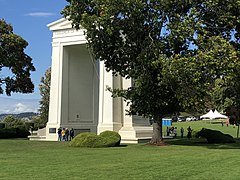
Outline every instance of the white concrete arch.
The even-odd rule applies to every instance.
[[[118,131],[122,138],[122,143],[137,143],[141,140],[150,139],[152,134],[152,128],[147,120],[136,116],[133,117],[127,116],[125,110],[128,108],[122,98],[112,98],[110,92],[106,90],[106,86],[114,88],[128,88],[131,84],[131,80],[127,80],[121,77],[112,76],[112,73],[105,70],[104,63],[94,60],[86,46],[86,39],[84,33],[84,29],[76,30],[72,27],[71,22],[63,18],[48,25],[49,29],[53,32],[52,41],[52,68],[51,81],[50,98],[49,117],[44,138],[40,140],[46,140],[57,141],[57,130],[59,127],[74,128],[76,133],[88,131],[99,133],[106,130]]]

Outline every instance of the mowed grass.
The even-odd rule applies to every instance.
[[[183,127],[184,129],[184,135],[188,134],[187,133],[187,129],[189,126],[194,130],[200,130],[202,128],[207,128],[211,129],[218,130],[226,134],[229,134],[235,138],[237,137],[237,131],[238,127],[237,126],[235,127],[232,125],[227,126],[225,123],[224,119],[223,122],[224,122],[224,126],[222,126],[221,121],[221,120],[202,120],[200,121],[179,122],[173,122],[172,126],[175,127],[177,127],[177,132],[180,137],[180,128]],[[163,129],[165,136],[166,134],[166,127],[164,127]]]
[[[185,138],[175,138],[177,139],[166,140],[167,146],[150,146],[145,144],[129,145],[112,148],[73,148],[68,146],[68,142],[37,142],[19,139],[11,140],[0,140],[0,179],[4,179],[8,180],[15,179],[97,179],[175,179],[181,180],[184,179],[207,179],[205,180],[220,179],[234,180],[240,179],[239,171],[240,142],[233,144],[217,144],[211,145],[204,143],[198,139],[189,140]],[[184,125],[193,127],[195,126],[199,128],[203,122],[183,122],[173,124],[180,127]],[[225,128],[225,131],[230,131],[234,134],[237,128],[227,127],[222,127],[219,125],[215,127]]]

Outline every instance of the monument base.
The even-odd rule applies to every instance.
[[[121,137],[121,143],[124,144],[124,143],[129,144],[135,144],[148,142],[150,141],[152,137],[153,129],[152,127],[143,127],[140,126],[136,127],[122,127],[119,131],[119,133]]]
[[[29,132],[32,134],[28,136],[28,139],[32,141],[47,141],[46,136],[46,127],[42,129],[38,129],[37,131]]]

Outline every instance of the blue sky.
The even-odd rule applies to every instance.
[[[25,39],[29,44],[25,51],[28,55],[32,57],[32,61],[36,69],[36,71],[32,73],[31,78],[35,86],[34,93],[30,94],[22,94],[16,93],[9,97],[4,94],[0,96],[0,113],[9,112],[14,112],[14,113],[30,111],[36,111],[38,108],[38,102],[41,97],[39,93],[38,86],[40,82],[40,79],[44,74],[47,68],[51,66],[51,40],[52,32],[47,28],[47,24],[59,19],[62,18],[60,12],[68,3],[64,0],[0,0],[0,18],[5,20],[13,26],[14,33],[19,35]]]

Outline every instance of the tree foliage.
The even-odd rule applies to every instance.
[[[46,127],[46,123],[47,123],[46,119],[42,119],[41,117],[37,116],[35,116],[35,118],[34,116],[30,122],[33,129],[34,130],[42,129],[42,128]]]
[[[0,18],[0,72],[4,69],[11,71],[7,74],[13,74],[11,75],[1,75],[0,78],[0,94],[4,94],[4,88],[7,95],[11,95],[12,92],[29,93],[33,92],[34,88],[34,86],[30,78],[30,72],[35,70],[34,66],[33,66],[31,57],[28,56],[24,51],[28,44],[23,38],[13,33],[13,29],[11,25],[6,23],[6,21],[2,19],[2,21]]]
[[[24,122],[21,120],[10,115],[8,116],[6,116],[3,120],[4,125],[5,123],[6,128],[15,128],[24,126]]]
[[[185,0],[181,1],[171,0],[124,0],[120,1],[116,0],[67,0],[69,3],[62,12],[65,17],[72,21],[74,27],[78,29],[82,27],[86,29],[86,35],[89,47],[92,51],[95,58],[105,62],[106,70],[134,80],[134,86],[124,90],[118,89],[112,90],[115,95],[123,97],[131,102],[130,110],[130,114],[137,113],[146,117],[153,116],[157,124],[153,131],[155,132],[151,143],[158,143],[162,136],[162,129],[161,118],[167,114],[177,112],[180,110],[195,110],[204,109],[206,101],[211,102],[211,97],[214,90],[215,81],[220,78],[224,81],[223,85],[229,85],[233,79],[239,78],[235,71],[239,72],[239,47],[240,37],[239,33],[240,23],[239,14],[240,0],[223,1],[215,0],[211,1],[207,0]]]
[[[43,77],[41,77],[41,84],[39,85],[40,95],[41,95],[40,106],[39,110],[40,114],[40,119],[42,119],[42,124],[46,124],[48,120],[49,106],[50,94],[50,90],[51,74],[51,68],[48,68],[45,73],[45,76]]]

